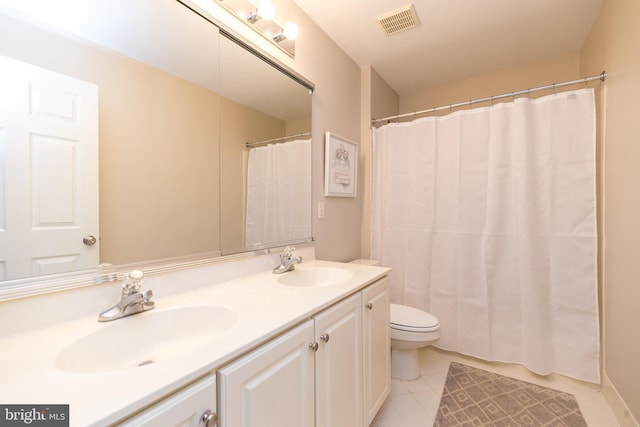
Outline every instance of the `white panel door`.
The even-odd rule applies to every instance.
[[[390,392],[391,379],[390,368],[390,328],[389,313],[390,303],[388,285],[389,287],[389,279],[385,277],[362,291],[363,314],[364,392],[364,399],[365,425],[368,426],[374,418]]]
[[[362,348],[361,295],[357,293],[314,317],[316,340],[319,345],[316,355],[316,427],[329,427],[348,426],[358,427],[362,426]]]
[[[4,57],[0,57],[0,272],[4,272],[3,280],[96,267],[99,263],[98,180],[98,89],[96,85]],[[97,241],[92,245],[83,244],[83,237],[94,236]]]
[[[220,387],[219,404],[220,427],[314,427],[314,352],[309,346],[313,341],[313,321],[309,320],[302,325],[284,334],[218,371],[218,379]]]

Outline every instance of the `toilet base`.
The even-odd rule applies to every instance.
[[[392,378],[404,380],[413,380],[420,377],[420,372],[418,351],[416,348],[410,349],[398,349],[392,347],[391,354],[391,374]]]

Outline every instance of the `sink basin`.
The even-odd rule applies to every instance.
[[[277,280],[282,284],[292,286],[304,287],[327,286],[338,284],[346,281],[353,277],[353,272],[346,269],[330,267],[316,267],[318,268],[298,269],[282,274]]]
[[[237,319],[236,312],[224,306],[205,305],[183,307],[165,310],[150,311],[116,320],[71,344],[60,353],[56,360],[57,367],[65,371],[79,373],[97,373],[138,367],[169,359],[193,351],[211,342],[218,336],[233,326]]]

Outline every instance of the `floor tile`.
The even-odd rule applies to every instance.
[[[431,390],[431,386],[421,377],[414,380],[403,380],[402,383],[409,393],[422,392],[420,391]]]
[[[391,403],[396,410],[401,414],[406,413],[416,412],[420,409],[420,405],[415,397],[411,394],[404,394],[402,395],[391,396]]]

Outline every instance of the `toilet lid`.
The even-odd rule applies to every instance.
[[[398,304],[390,304],[390,320],[391,328],[398,330],[413,332],[427,332],[434,331],[439,329],[439,322],[437,318],[431,314],[422,310],[416,308]]]

